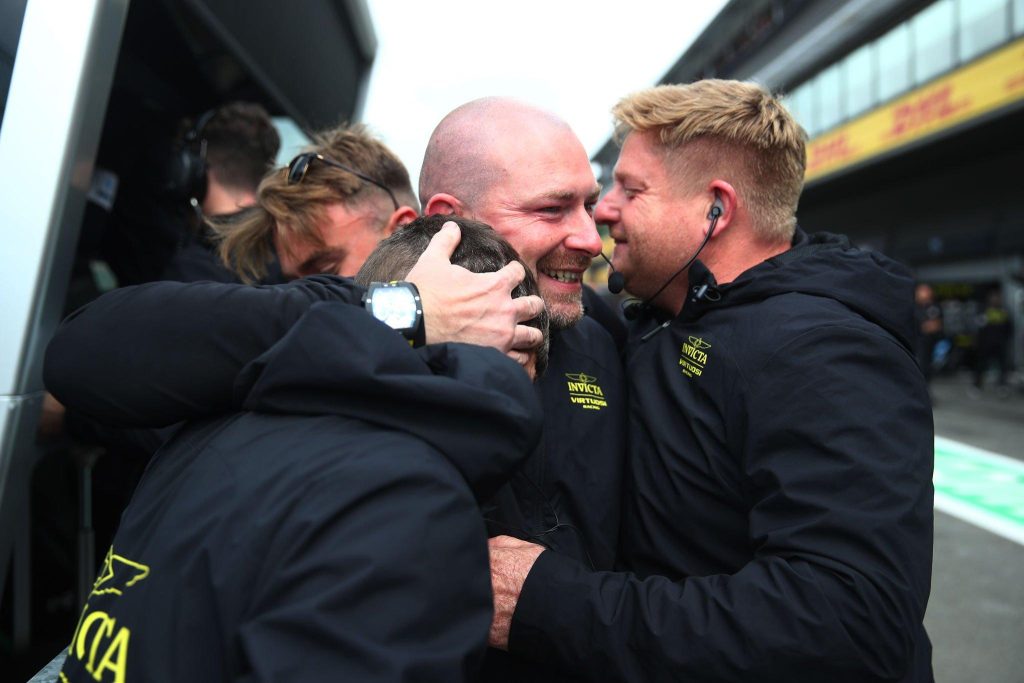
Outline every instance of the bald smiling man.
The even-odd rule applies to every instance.
[[[431,136],[421,173],[420,194],[426,213],[454,214],[487,223],[506,239],[535,274],[552,323],[549,369],[535,386],[544,410],[544,435],[540,446],[482,511],[491,536],[510,536],[540,544],[598,571],[613,568],[619,525],[621,479],[624,465],[626,397],[619,351],[607,330],[584,313],[582,274],[602,245],[592,216],[599,192],[586,152],[568,124],[550,113],[511,99],[489,98],[464,104],[445,117]],[[253,289],[194,284],[188,289],[161,283],[108,296],[90,306],[86,324],[76,318],[63,327],[62,398],[85,412],[97,412],[95,388],[102,388],[102,413],[107,419],[139,425],[165,424],[231,408],[233,381],[239,370],[281,337],[308,306],[323,299],[359,303],[358,293],[346,280],[325,276],[273,288]],[[561,680],[553,671],[494,650],[485,662],[484,680]],[[431,327],[452,331],[475,318],[471,311],[424,306],[429,340]],[[432,290],[418,280],[425,302],[437,301]],[[146,325],[118,325],[123,319],[146,320]],[[200,366],[192,359],[213,359]],[[140,357],[152,361],[139,368]]]
[[[583,146],[566,122],[547,112],[516,101],[500,98],[488,98],[461,105],[442,120],[430,138],[422,167],[419,190],[427,213],[456,213],[488,223],[511,242],[527,265],[537,274],[544,299],[556,328],[566,329],[582,319],[582,275],[602,246],[592,216],[600,191]]]
[[[567,123],[550,113],[512,99],[487,98],[462,105],[442,119],[429,140],[420,177],[420,196],[427,213],[451,213],[485,222],[507,239],[535,275],[551,321],[551,366],[537,386],[546,417],[541,447],[484,511],[492,535],[511,536],[538,543],[593,567],[612,566],[618,534],[621,478],[625,452],[625,396],[621,363],[609,332],[584,313],[582,275],[602,246],[592,215],[600,191],[584,148]],[[485,663],[484,680],[561,680],[550,669],[492,649]]]

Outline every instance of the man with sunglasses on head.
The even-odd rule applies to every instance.
[[[262,282],[276,265],[280,269],[281,281],[321,273],[353,276],[378,242],[419,215],[419,207],[404,165],[387,147],[360,125],[327,130],[314,136],[313,145],[293,159],[289,166],[269,173],[260,184],[254,207],[227,219],[211,221],[221,257],[244,282]]]

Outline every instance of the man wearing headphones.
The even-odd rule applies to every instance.
[[[162,274],[161,279],[188,281],[208,280],[230,282],[238,280],[218,259],[213,238],[204,219],[231,216],[256,203],[258,186],[264,175],[273,167],[280,145],[280,138],[266,110],[259,103],[233,102],[203,112],[191,123],[170,160],[166,174],[165,190],[177,204],[189,204],[190,226]]]
[[[264,175],[273,167],[280,145],[280,138],[266,110],[259,104],[244,102],[232,102],[207,111],[200,115],[186,134],[177,161],[176,175],[187,196],[198,204],[204,216],[212,217],[231,214],[256,203],[257,188]]]
[[[844,237],[803,234],[794,219],[805,170],[805,134],[777,99],[756,84],[713,80],[647,89],[624,99],[613,109],[622,146],[613,185],[594,212],[616,241],[614,264],[624,285],[639,298],[629,346],[630,456],[619,561],[628,572],[599,572],[534,544],[505,537],[490,541],[496,611],[490,643],[572,675],[590,681],[932,681],[931,646],[922,624],[929,592],[932,549],[932,421],[927,390],[914,356],[913,280],[907,270],[879,254],[853,248]]]

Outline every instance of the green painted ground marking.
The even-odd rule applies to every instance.
[[[1024,545],[1024,462],[941,437],[935,437],[935,467],[934,478],[935,508]]]

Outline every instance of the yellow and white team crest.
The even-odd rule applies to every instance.
[[[691,378],[701,376],[707,364],[709,357],[708,353],[711,348],[711,344],[702,338],[690,335],[686,342],[682,343],[679,364],[682,374]]]
[[[572,404],[580,406],[583,410],[595,410],[599,411],[608,405],[602,389],[598,383],[598,378],[584,373],[565,373],[570,400]]]

